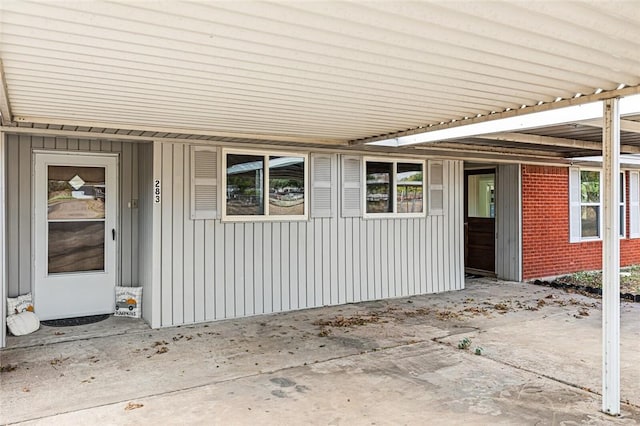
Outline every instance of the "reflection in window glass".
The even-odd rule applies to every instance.
[[[304,215],[304,194],[305,192],[304,183],[305,169],[304,158],[298,157],[269,156],[269,215]]]
[[[477,174],[468,176],[468,217],[485,218],[491,218],[495,217],[495,174],[492,173],[488,174]]]
[[[581,199],[582,203],[600,203],[600,171],[580,171],[581,177]]]
[[[421,213],[423,210],[423,175],[422,164],[408,163],[397,163],[397,213]]]
[[[48,222],[48,274],[67,272],[104,271],[104,251],[105,225],[104,221],[68,221],[66,222]]]
[[[599,229],[600,217],[599,219],[600,207],[598,206],[581,206],[581,233],[582,237],[599,237]]]
[[[264,156],[232,154],[227,154],[226,161],[226,211],[228,215],[264,215],[264,198],[263,194],[264,180]]]
[[[97,167],[55,166],[48,166],[47,196],[48,204],[48,212],[47,219],[52,220],[62,220],[105,219],[105,167]]]
[[[393,212],[393,207],[392,203],[393,197],[392,191],[393,183],[393,163],[381,162],[366,162],[366,213],[384,213]]]

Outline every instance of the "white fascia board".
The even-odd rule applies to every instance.
[[[602,101],[562,108],[561,108],[487,121],[405,136],[368,143],[368,145],[399,147],[423,143],[454,139],[501,132],[515,132],[533,128],[569,123],[578,121],[602,118],[603,114]]]
[[[621,116],[626,115],[640,114],[640,95],[632,95],[619,99],[619,110]]]

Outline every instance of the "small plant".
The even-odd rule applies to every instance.
[[[482,355],[484,351],[484,349],[483,348],[478,346],[474,350],[475,355]]]
[[[458,348],[464,350],[468,349],[470,346],[472,342],[470,338],[466,337],[465,337],[458,342]]]

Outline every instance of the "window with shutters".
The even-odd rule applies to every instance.
[[[223,155],[223,184],[226,196],[223,205],[223,220],[301,220],[306,219],[308,206],[306,191],[307,173],[307,154],[271,152],[267,153],[248,151],[224,150]]]
[[[598,239],[602,238],[602,190],[601,185],[602,175],[600,170],[592,170],[572,168],[570,172],[570,234],[572,242]],[[625,173],[620,172],[620,189],[618,206],[620,221],[620,237],[625,237],[625,204],[626,200],[625,193]]]
[[[418,161],[375,159],[365,159],[365,215],[369,217],[394,216],[423,216],[425,209],[425,194],[424,162]]]
[[[216,147],[200,146],[191,146],[191,219],[214,219],[218,217],[218,151]]]

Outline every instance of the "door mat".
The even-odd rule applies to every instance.
[[[68,318],[52,320],[41,321],[42,325],[54,327],[62,327],[75,326],[86,325],[99,322],[104,320],[110,317],[110,314],[104,314],[102,315],[84,316],[82,317]]]

